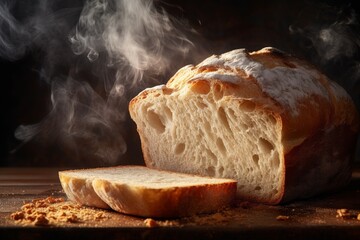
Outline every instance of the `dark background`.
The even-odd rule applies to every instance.
[[[311,62],[346,89],[351,94],[359,110],[360,83],[360,65],[359,10],[353,1],[250,1],[214,1],[174,0],[172,1],[155,1],[155,6],[164,8],[171,15],[178,19],[185,19],[189,26],[198,32],[191,37],[199,51],[197,58],[185,59],[180,64],[195,63],[191,61],[216,53],[220,53],[237,48],[244,48],[255,50],[268,46],[276,47]],[[61,1],[53,6],[54,12],[59,12],[63,9],[73,9],[64,16],[66,24],[52,31],[45,40],[33,45],[25,50],[21,57],[14,59],[5,56],[0,59],[1,83],[1,137],[0,166],[42,166],[85,167],[107,165],[102,161],[86,154],[75,157],[74,149],[60,144],[56,141],[44,143],[35,139],[22,143],[13,136],[17,126],[38,123],[52,110],[50,84],[42,79],[44,62],[52,61],[50,74],[54,77],[66,75],[75,63],[82,61],[82,67],[73,75],[92,83],[102,96],[103,90],[96,77],[90,72],[98,63],[86,63],[83,56],[74,55],[69,45],[66,33],[75,28],[84,1]],[[129,118],[125,123],[124,137],[128,145],[128,152],[121,156],[115,164],[132,163],[132,164],[143,163],[138,137],[133,123]],[[18,2],[11,12],[20,22],[31,8],[30,4]],[[333,41],[324,43],[318,38],[322,29],[332,29]],[[55,46],[50,52],[58,57],[49,59],[45,41],[54,42]],[[178,69],[174,69],[168,73],[157,77],[164,82]],[[141,90],[137,89],[129,94],[129,98]],[[57,35],[56,42],[52,40]],[[334,56],[328,57],[329,52]]]

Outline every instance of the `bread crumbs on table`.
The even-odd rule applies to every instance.
[[[349,209],[342,208],[344,209],[337,209],[336,214],[337,212],[336,216],[337,218],[348,219],[359,219],[359,215],[358,215],[351,213]]]
[[[280,215],[276,217],[276,220],[279,221],[286,221],[290,219],[290,217],[285,215]]]
[[[24,203],[21,207],[19,211],[14,212],[8,217],[15,222],[14,223],[23,225],[46,226],[51,226],[68,224],[72,224],[85,223],[88,221],[101,221],[109,217],[101,210],[85,207],[75,203],[71,202],[67,202],[62,198],[47,197],[43,199],[35,199],[28,203]]]
[[[148,218],[144,220],[144,224],[148,227],[157,227],[160,225],[155,220],[151,218]]]

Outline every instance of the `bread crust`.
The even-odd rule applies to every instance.
[[[330,130],[326,131],[320,131],[308,138],[300,145],[292,149],[285,157],[286,161],[286,181],[284,187],[284,195],[281,202],[287,202],[296,198],[308,198],[321,193],[333,191],[343,187],[351,181],[351,160],[354,149],[354,143],[357,139],[347,126],[337,126]],[[339,135],[340,137],[347,140],[343,141],[338,139]],[[302,194],[299,196],[299,191]]]
[[[175,101],[182,101],[181,96],[188,94],[195,95],[211,94],[232,100],[239,99],[239,104],[243,101],[248,101],[258,109],[268,112],[282,126],[281,133],[282,148],[281,161],[283,168],[280,174],[281,190],[274,198],[266,200],[250,199],[251,200],[274,204],[310,196],[326,191],[334,190],[348,183],[351,172],[351,160],[359,128],[359,115],[351,98],[339,85],[329,79],[308,63],[273,48],[265,48],[251,53],[244,49],[239,49],[218,56],[214,55],[195,66],[189,65],[182,68],[164,85],[144,90],[137,96],[130,101],[129,108],[130,114],[134,121],[138,123],[137,106],[145,100],[156,102],[158,96],[177,94]],[[144,159],[147,166],[154,167],[157,160],[155,156],[151,156],[147,137],[143,128],[138,126],[138,131],[141,141]],[[317,171],[322,174],[313,174]]]
[[[105,180],[97,179],[93,181],[93,186],[96,192],[110,207],[116,211],[127,214],[144,217],[165,218],[173,218],[189,216],[201,213],[208,213],[223,209],[234,204],[236,193],[236,181],[213,185],[204,185],[184,187],[178,187],[159,189],[146,188],[131,186],[124,184],[115,184]]]

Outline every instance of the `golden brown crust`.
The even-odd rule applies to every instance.
[[[340,188],[346,185],[351,180],[351,160],[356,136],[349,130],[348,126],[338,126],[330,130],[324,131],[320,131],[307,139],[300,145],[292,149],[285,157],[286,161],[286,172],[285,193],[282,202],[286,202],[298,198],[307,198],[319,193],[332,191]],[[348,139],[339,141],[339,136],[343,139]],[[302,194],[299,196],[299,191]]]
[[[158,189],[145,188],[139,187],[131,187],[126,185],[113,183],[106,180],[99,180],[94,181],[94,186],[99,196],[103,196],[103,199],[115,210],[126,214],[147,217],[167,218],[189,216],[196,214],[212,212],[230,206],[234,203],[236,194],[236,181],[212,185],[204,185]]]

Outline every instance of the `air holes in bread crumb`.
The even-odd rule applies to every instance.
[[[223,107],[220,107],[218,110],[218,116],[220,123],[221,124],[225,126],[227,130],[231,131],[230,125],[229,124],[227,115]]]
[[[217,146],[219,150],[222,154],[226,154],[227,149],[226,148],[224,144],[222,139],[221,138],[217,138],[216,143]]]
[[[163,111],[167,119],[167,120],[172,121],[173,114],[170,108],[166,106],[165,106]]]
[[[148,110],[146,115],[148,122],[152,128],[153,128],[159,133],[163,133],[165,130],[165,126],[163,122],[161,120],[158,114],[156,113],[152,110]]]
[[[214,86],[213,95],[214,93],[214,98],[216,101],[221,99],[222,97],[223,99],[224,94],[220,85],[219,84],[215,84]]]
[[[197,101],[195,102],[196,106],[200,109],[204,109],[208,107],[207,104],[203,103],[202,100]]]
[[[254,154],[252,157],[253,160],[256,165],[259,165],[259,155],[258,154]]]
[[[221,177],[223,177],[224,170],[224,166],[223,168],[222,166],[218,168],[218,175]]]
[[[258,140],[259,146],[261,151],[267,154],[270,154],[274,149],[274,145],[269,141],[263,138],[259,138],[259,142]]]
[[[251,112],[254,111],[256,105],[255,104],[255,103],[249,100],[243,100],[240,104],[240,109],[247,112]]]
[[[215,176],[215,168],[212,166],[210,166],[205,169],[207,175],[213,177],[211,176]]]
[[[241,126],[243,130],[247,130],[252,128],[254,127],[254,123],[249,115],[243,115],[241,121],[239,123]]]
[[[276,118],[272,115],[269,115],[269,120],[270,118],[271,123],[275,125],[277,122]]]
[[[183,143],[178,143],[175,148],[174,154],[175,153],[177,155],[182,154],[184,152],[185,148],[185,144]]]
[[[191,91],[198,94],[207,94],[211,91],[210,90],[209,82],[205,80],[196,80],[191,82]]]
[[[240,125],[242,130],[245,131],[249,129],[250,128],[246,123],[240,122],[239,125]]]
[[[275,168],[279,167],[280,163],[280,161],[279,157],[275,157],[272,162],[272,166],[277,167]]]
[[[260,186],[256,186],[254,190],[258,191],[262,189]]]
[[[237,122],[236,119],[235,111],[233,109],[229,108],[228,109],[228,116],[233,122]]]
[[[213,136],[212,130],[209,122],[207,121],[204,122],[204,127],[206,136],[212,138]]]
[[[205,149],[205,151],[206,155],[209,160],[210,161],[214,162],[217,161],[217,157],[216,156],[211,150],[207,149]]]

